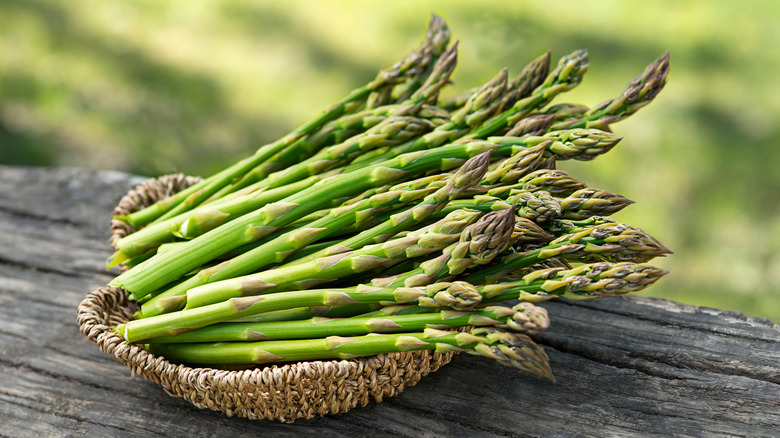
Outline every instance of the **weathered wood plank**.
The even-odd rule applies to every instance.
[[[765,320],[746,318],[742,315],[645,298],[624,298],[582,303],[558,302],[546,303],[554,321],[550,331],[538,337],[550,355],[558,381],[554,385],[482,359],[464,355],[400,395],[344,414],[287,424],[239,419],[196,408],[184,401],[167,396],[157,385],[131,376],[128,369],[103,354],[77,331],[76,308],[86,292],[107,282],[113,275],[102,268],[110,249],[107,242],[110,211],[123,194],[142,179],[121,173],[66,169],[16,168],[0,166],[0,429],[0,436],[296,436],[313,433],[322,436],[626,436],[780,436],[780,327]]]

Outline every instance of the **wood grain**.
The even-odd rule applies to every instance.
[[[128,369],[99,352],[97,347],[79,334],[75,310],[85,293],[108,282],[117,272],[105,272],[104,263],[109,254],[108,222],[111,210],[125,192],[143,179],[123,173],[74,169],[0,167],[0,436],[298,436],[312,433],[321,436],[397,436],[420,437],[455,436],[780,436],[780,327],[765,320],[747,318],[739,314],[647,298],[629,297],[584,303],[558,302],[545,304],[553,318],[552,329],[538,338],[550,355],[557,381],[554,385],[480,358],[463,355],[397,397],[340,415],[286,424],[230,418],[220,413],[201,410],[168,395],[157,385],[131,376]]]

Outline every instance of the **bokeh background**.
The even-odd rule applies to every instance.
[[[351,90],[371,79],[379,68],[394,63],[420,42],[432,12],[444,17],[460,45],[459,66],[447,95],[481,84],[506,65],[514,75],[531,59],[550,49],[555,59],[580,47],[589,49],[591,66],[581,86],[555,101],[594,105],[619,94],[628,81],[668,48],[672,61],[668,85],[655,102],[613,129],[625,139],[614,151],[590,163],[562,163],[561,167],[590,185],[620,193],[638,202],[617,216],[620,220],[647,230],[676,252],[655,263],[673,272],[645,293],[686,303],[738,311],[780,322],[780,154],[777,140],[780,136],[780,25],[780,3],[772,1],[716,2],[706,0],[637,2],[615,1],[444,1],[394,0],[390,2],[332,1],[222,1],[0,0],[0,165],[74,166],[127,171],[149,177],[178,171],[207,176],[287,132]]]

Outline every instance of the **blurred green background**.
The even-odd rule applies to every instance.
[[[620,220],[648,231],[676,252],[673,256],[654,262],[673,273],[643,294],[694,304],[738,311],[780,322],[780,154],[776,139],[780,137],[780,88],[777,83],[780,66],[780,3],[769,1],[725,2],[525,1],[511,0],[490,2],[395,0],[391,2],[328,1],[89,1],[0,0],[0,164],[74,166],[120,170],[150,176],[175,172],[208,175],[246,155],[304,121],[351,90],[371,79],[379,68],[394,63],[420,42],[432,12],[444,17],[460,45],[459,66],[447,95],[481,84],[506,65],[514,75],[529,61],[550,48],[555,59],[578,48],[588,48],[592,65],[581,86],[555,101],[594,105],[619,94],[628,81],[669,48],[672,67],[667,87],[653,103],[613,129],[626,138],[615,150],[591,163],[561,163],[561,167],[590,185],[623,194],[638,203],[617,215]]]

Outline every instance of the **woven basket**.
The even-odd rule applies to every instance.
[[[229,371],[207,368],[194,368],[169,362],[163,356],[155,356],[135,345],[125,342],[123,338],[111,330],[116,324],[128,321],[138,308],[134,302],[129,301],[127,290],[110,287],[102,287],[87,294],[78,309],[78,320],[81,332],[104,352],[130,367],[132,373],[159,384],[172,396],[183,398],[196,406],[223,412],[227,415],[255,419],[269,419],[286,422],[330,414],[343,413],[357,406],[364,406],[373,401],[380,402],[386,397],[391,397],[414,385],[424,376],[451,361],[452,353],[441,354],[428,351],[385,354],[357,359],[335,361],[311,361],[259,367],[240,371]],[[195,183],[200,179],[177,174],[148,180],[131,191],[122,199],[114,211],[115,215],[136,211]],[[134,230],[123,222],[112,220],[110,245],[115,248],[116,241]]]

